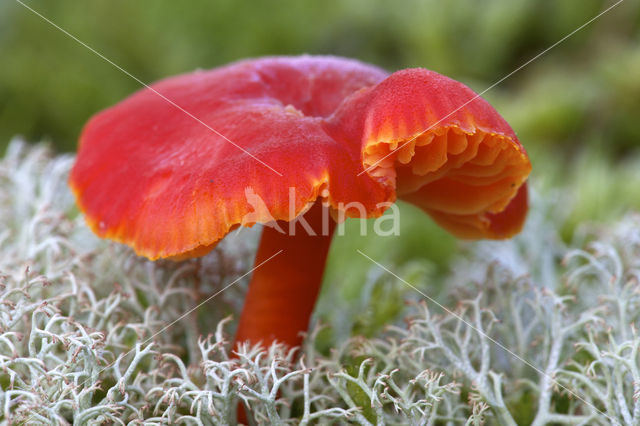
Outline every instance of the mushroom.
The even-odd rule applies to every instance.
[[[180,259],[204,255],[235,227],[265,223],[251,280],[235,341],[268,344],[276,340],[292,346],[299,345],[317,298],[336,218],[353,217],[379,217],[398,197],[420,207],[442,226],[461,238],[507,238],[521,230],[527,210],[526,179],[530,170],[530,161],[511,128],[489,104],[461,83],[424,69],[407,69],[390,75],[378,68],[352,60],[333,57],[300,56],[263,58],[243,61],[208,71],[198,71],[160,81],[91,118],[81,134],[77,158],[69,182],[89,226],[97,235],[130,245],[137,254],[152,259],[167,258]]]

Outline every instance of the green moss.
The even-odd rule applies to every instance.
[[[507,407],[512,414],[517,425],[531,425],[536,415],[537,407],[537,395],[536,395],[530,391],[518,392],[518,399],[513,399],[511,398],[507,400]]]

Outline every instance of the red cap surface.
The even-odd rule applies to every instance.
[[[336,58],[303,56],[295,58],[267,58],[241,62],[209,71],[199,71],[158,82],[93,117],[81,134],[77,159],[70,176],[70,184],[90,226],[97,234],[132,246],[137,253],[151,259],[204,254],[234,227],[273,220],[292,220],[320,196],[337,209],[340,203],[358,202],[365,206],[368,215],[379,216],[385,208],[376,205],[381,200],[394,200],[395,192],[366,174],[357,176],[362,169],[358,144],[345,145],[328,136],[323,129],[324,118],[335,110],[345,97],[357,90],[374,85],[386,77],[385,71],[356,61]],[[253,195],[258,195],[266,210],[251,203]],[[290,188],[294,188],[294,207],[289,206]]]
[[[397,189],[397,196],[418,206],[431,215],[440,225],[460,238],[507,238],[520,231],[526,218],[527,204],[526,180],[532,168],[527,154],[509,125],[488,103],[463,84],[427,69],[408,69],[394,73],[372,89],[359,93],[344,103],[332,119],[334,127],[346,133],[346,138],[360,137],[362,149],[362,162],[367,174],[383,179]]]
[[[453,234],[469,238],[505,238],[520,230],[526,214],[526,180],[531,164],[512,130],[491,106],[462,84],[430,71],[418,69],[400,71],[389,76],[378,68],[342,58],[301,56],[250,60],[207,71],[200,71],[163,80],[91,118],[81,135],[77,159],[69,182],[90,226],[97,234],[132,246],[136,252],[149,258],[196,256],[207,252],[234,227],[275,220],[291,220],[304,212],[319,197],[337,211],[352,203],[360,203],[366,217],[378,217],[397,196],[418,205]],[[346,216],[362,216],[362,210],[348,209]],[[258,196],[262,203],[258,206],[251,201]],[[290,207],[290,190],[294,196]]]

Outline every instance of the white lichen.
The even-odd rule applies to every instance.
[[[471,243],[453,264],[446,295],[438,306],[410,287],[429,293],[427,267],[392,265],[407,282],[400,281],[373,265],[361,301],[330,324],[343,338],[327,353],[317,348],[321,327],[316,328],[298,352],[274,345],[267,349],[243,346],[232,355],[229,338],[242,303],[246,277],[211,299],[206,300],[250,270],[256,234],[248,231],[236,240],[232,235],[207,257],[183,262],[150,262],[135,256],[128,248],[93,237],[75,208],[65,182],[73,157],[52,155],[43,145],[32,147],[14,140],[0,163],[0,334],[0,421],[6,424],[236,424],[240,404],[252,422],[260,424],[333,424],[388,425],[572,424],[599,425],[640,423],[640,272],[640,215],[628,215],[616,224],[584,231],[573,248],[566,248],[559,236],[562,211],[555,211],[553,199],[563,194],[537,194],[526,231],[513,241]],[[374,338],[348,337],[360,311],[375,294],[400,294],[407,302],[400,319]]]

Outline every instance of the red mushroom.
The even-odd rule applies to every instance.
[[[267,344],[275,340],[298,346],[315,304],[334,227],[333,216],[379,217],[397,196],[421,207],[446,229],[463,238],[506,238],[520,231],[527,211],[526,179],[530,169],[528,157],[509,126],[492,107],[464,85],[425,69],[402,70],[389,76],[380,69],[348,59],[304,56],[247,60],[209,71],[200,71],[161,81],[93,117],[82,132],[77,158],[69,182],[91,229],[98,235],[130,245],[140,255],[153,259],[203,256],[234,227],[277,221],[263,231],[249,290],[235,340]]]

